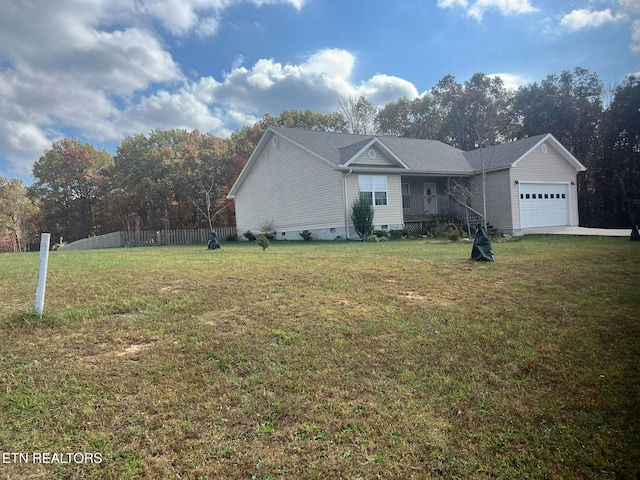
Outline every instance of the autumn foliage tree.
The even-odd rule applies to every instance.
[[[285,110],[279,115],[275,117],[267,114],[256,125],[264,131],[270,126],[273,126],[332,132],[347,132],[348,125],[343,113],[319,114],[308,109],[304,111],[290,110]],[[368,103],[364,98],[362,101]]]
[[[467,151],[483,146],[493,145],[514,138],[509,128],[514,119],[510,107],[511,95],[506,89],[502,80],[498,77],[490,77],[482,73],[476,73],[468,80],[461,84],[452,75],[447,75],[432,88],[430,93],[433,98],[440,123],[439,133],[436,138],[458,148]]]
[[[70,241],[105,232],[99,227],[104,220],[97,215],[100,203],[106,200],[102,188],[106,180],[106,175],[113,162],[112,156],[104,150],[97,150],[91,145],[75,139],[64,139],[53,143],[35,163],[32,172],[35,181],[28,191],[28,196],[39,204],[43,217],[43,230],[51,232],[54,237],[62,237]]]
[[[180,167],[174,176],[174,181],[177,193],[186,198],[205,222],[210,230],[214,230],[214,220],[223,212],[227,206],[226,194],[234,175],[234,164],[232,160],[233,149],[229,140],[216,137],[210,134],[201,135],[197,130],[190,134],[192,141],[181,151]]]
[[[26,250],[30,242],[37,234],[36,224],[39,211],[37,207],[27,196],[27,189],[20,179],[7,179],[0,176],[0,252],[5,251],[21,252]]]
[[[564,71],[560,74],[551,74],[541,81],[520,88],[513,99],[513,110],[519,121],[519,136],[532,136],[544,133],[551,133],[576,157],[584,159],[594,146],[593,142],[596,138],[598,128],[602,119],[603,111],[602,97],[604,86],[597,75],[583,68],[577,68],[572,71]]]
[[[437,104],[431,95],[425,94],[412,100],[404,98],[388,103],[377,112],[376,123],[381,134],[395,136],[424,139],[438,139],[441,135],[442,120]]]
[[[175,129],[166,131],[155,130],[148,135],[138,134],[125,138],[117,149],[114,161],[111,196],[116,207],[116,213],[123,229],[154,229],[175,228],[183,226],[179,215],[173,215],[180,207],[173,179],[180,168],[182,152],[194,142],[187,131]]]

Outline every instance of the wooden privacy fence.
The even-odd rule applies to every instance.
[[[179,230],[136,231],[120,232],[122,246],[128,247],[156,245],[177,245],[200,244],[207,244],[209,240],[209,229],[182,229]],[[217,227],[213,229],[217,234],[219,240],[224,241],[237,233],[235,227]]]
[[[73,242],[59,248],[61,250],[69,250],[144,246],[161,245],[179,245],[200,244],[207,245],[209,238],[209,229],[184,229],[182,230],[160,230],[128,231],[114,232],[109,234],[91,237]],[[237,234],[235,227],[217,227],[213,229],[217,234],[219,240],[224,241]]]

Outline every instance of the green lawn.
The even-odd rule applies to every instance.
[[[640,474],[640,244],[621,238],[535,236],[493,243],[496,263],[470,262],[471,244],[416,240],[379,243],[334,242],[273,242],[266,251],[251,243],[224,244],[218,252],[202,246],[51,252],[44,318],[32,316],[39,254],[0,254],[0,478],[192,479],[555,478],[638,478]],[[62,463],[70,453],[93,453],[102,462]]]

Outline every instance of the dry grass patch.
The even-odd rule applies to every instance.
[[[225,245],[215,253],[198,246],[52,253],[46,313],[41,321],[30,316],[38,255],[0,255],[0,298],[10,291],[9,310],[0,313],[0,330],[6,340],[0,347],[0,446],[2,451],[101,452],[102,464],[62,465],[0,464],[0,475],[9,478],[515,478],[632,478],[640,474],[639,374],[640,342],[639,312],[640,256],[636,245],[621,239],[531,237],[520,241],[495,242],[496,264],[468,262],[471,245],[406,241],[373,244],[273,242],[266,252],[247,244]]]

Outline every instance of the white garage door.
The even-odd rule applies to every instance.
[[[547,226],[553,226],[570,225],[571,223],[569,195],[568,184],[520,183],[520,198],[521,228],[527,228]]]

